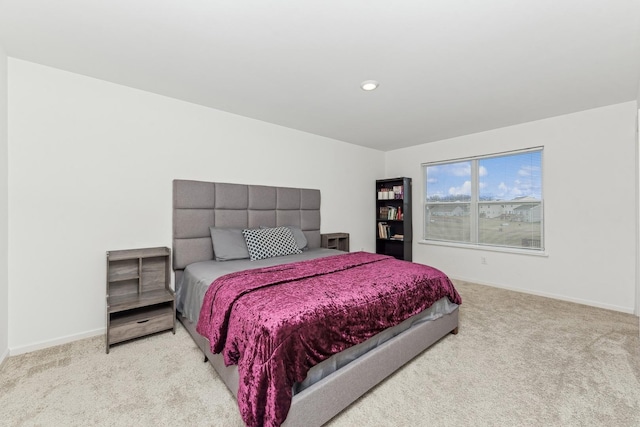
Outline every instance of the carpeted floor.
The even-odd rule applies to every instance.
[[[327,424],[332,427],[368,426],[640,426],[640,346],[637,317],[616,312],[458,281],[457,288],[462,296],[459,334],[447,336],[361,398]],[[234,399],[208,364],[202,362],[202,356],[185,330],[179,326],[176,335],[164,333],[112,347],[110,354],[105,354],[103,337],[96,337],[7,359],[0,370],[0,426],[242,426]]]

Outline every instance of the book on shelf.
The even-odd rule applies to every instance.
[[[400,206],[383,206],[379,208],[379,219],[394,220],[402,220],[403,216],[402,207]]]
[[[394,198],[397,199],[403,199],[403,186],[401,185],[397,185],[399,186],[393,186]]]
[[[397,216],[397,208],[392,206],[389,206],[387,219],[391,220],[395,220]]]
[[[401,234],[395,234],[390,237],[391,240],[400,240],[400,241],[404,240],[404,236]]]
[[[388,207],[384,206],[383,206],[379,208],[379,219],[388,219],[389,211],[388,212]]]
[[[381,239],[389,239],[389,236],[391,236],[391,227],[385,222],[379,222],[378,225],[378,237]]]

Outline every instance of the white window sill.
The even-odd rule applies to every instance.
[[[440,241],[424,240],[419,240],[418,243],[426,245],[441,246],[460,248],[466,249],[497,252],[524,255],[548,257],[548,253],[544,250],[531,250],[514,248],[472,244]]]

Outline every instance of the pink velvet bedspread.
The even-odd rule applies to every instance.
[[[394,259],[388,256],[361,252],[355,252],[311,260],[232,273],[215,280],[206,293],[196,330],[210,341],[212,353],[222,353],[226,365],[237,364],[239,375],[238,403],[243,420],[249,426],[279,426],[285,419],[291,404],[293,383],[304,380],[309,369],[332,355],[369,338],[389,327],[396,325],[427,308],[440,298],[447,296],[453,303],[461,304],[461,299],[447,275],[432,267]]]

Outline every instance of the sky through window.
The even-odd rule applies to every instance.
[[[482,158],[478,160],[478,174],[479,200],[512,200],[525,197],[541,201],[541,151],[531,151],[509,155],[503,155],[495,157]],[[427,200],[461,201],[469,198],[472,193],[471,166],[471,161],[463,161],[459,162],[427,166]]]

